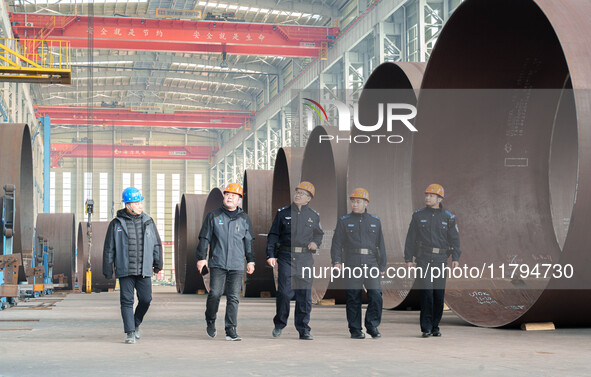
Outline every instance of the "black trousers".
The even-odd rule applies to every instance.
[[[420,326],[422,332],[430,332],[439,331],[439,325],[443,313],[446,278],[441,271],[437,275],[441,277],[431,279],[432,268],[442,269],[446,264],[447,256],[435,256],[431,258],[423,258],[417,259],[417,267],[421,267],[424,270],[429,267],[428,271],[423,278],[419,278],[419,290],[421,312],[420,313]]]
[[[120,288],[120,297],[121,313],[124,325],[124,329],[125,333],[134,331],[142,322],[152,300],[152,294],[151,277],[134,276],[128,276],[126,277],[119,278]],[[134,301],[134,290],[137,292],[138,304],[134,313],[133,309]]]
[[[375,331],[381,322],[383,302],[381,286],[381,278],[374,255],[354,255],[348,257],[344,265],[352,270],[351,276],[345,276],[346,310],[346,314],[349,331],[353,333],[362,331],[362,289],[364,285],[367,292],[368,304],[365,316],[364,324],[367,331],[371,332]],[[372,268],[374,272],[378,272],[377,277],[372,277],[370,273],[364,273],[359,277],[354,277],[356,276],[354,271],[356,267],[362,269],[367,265],[367,271]]]
[[[227,336],[234,331],[237,325],[237,319],[239,300],[243,280],[244,270],[228,270],[217,268],[210,268],[210,288],[207,299],[205,316],[207,323],[215,322],[221,297],[225,292],[226,298],[225,329]]]
[[[276,295],[276,314],[273,320],[275,327],[282,329],[286,327],[290,311],[290,300],[295,297],[296,303],[294,317],[294,324],[300,336],[311,331],[309,324],[312,305],[311,294],[312,276],[302,276],[302,267],[312,267],[313,263],[313,256],[309,253],[291,253],[287,251],[281,251],[278,256],[278,287]]]

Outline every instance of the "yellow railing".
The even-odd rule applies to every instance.
[[[59,40],[27,39],[18,39],[0,38],[0,80],[6,81],[6,80],[28,82],[71,83],[71,49],[69,41]]]

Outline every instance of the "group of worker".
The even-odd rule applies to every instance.
[[[314,256],[320,247],[324,233],[320,224],[320,215],[308,205],[316,194],[313,183],[303,181],[296,187],[292,203],[278,210],[268,233],[266,253],[268,266],[277,267],[276,313],[273,319],[272,337],[280,337],[288,321],[291,300],[295,298],[294,324],[301,340],[313,340],[309,324],[312,304],[313,275],[303,273],[314,265]],[[231,341],[242,340],[236,331],[239,299],[246,264],[246,274],[252,274],[256,268],[253,246],[254,236],[251,218],[239,207],[244,192],[238,183],[230,183],[224,190],[223,205],[207,214],[199,233],[199,243],[196,250],[197,268],[202,275],[210,273],[210,285],[205,310],[206,332],[211,339],[217,336],[216,321],[221,295],[226,294],[225,339]],[[132,343],[141,338],[140,326],[151,302],[151,275],[163,268],[162,244],[153,220],[143,212],[142,204],[143,198],[139,190],[131,187],[123,191],[124,209],[119,210],[110,225],[106,236],[103,260],[103,272],[106,278],[112,278],[113,266],[121,287],[120,300],[126,343]],[[369,192],[363,188],[357,188],[349,195],[351,212],[339,218],[334,233],[330,252],[333,267],[340,270],[345,266],[377,269],[382,273],[375,275],[350,276],[343,281],[346,297],[346,316],[351,339],[365,339],[362,324],[362,288],[366,289],[368,302],[364,323],[366,332],[373,338],[381,338],[379,327],[382,315],[381,275],[386,271],[386,249],[380,218],[367,212],[370,201]],[[431,184],[425,191],[425,207],[413,213],[407,235],[404,253],[405,261],[410,268],[414,263],[428,272],[417,277],[420,291],[420,324],[423,337],[441,336],[439,325],[443,312],[445,284],[445,274],[431,275],[427,267],[437,265],[444,266],[451,255],[453,268],[458,265],[460,254],[459,235],[455,216],[443,208],[444,188],[438,184]],[[134,314],[133,309],[134,288],[137,292],[139,302]]]

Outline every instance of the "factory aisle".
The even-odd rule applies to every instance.
[[[25,303],[0,313],[0,376],[180,376],[213,375],[238,375],[264,376],[389,375],[404,376],[423,375],[437,370],[439,375],[470,376],[476,375],[539,376],[554,374],[573,376],[588,375],[591,329],[559,329],[555,331],[526,331],[479,328],[468,325],[449,311],[445,312],[442,327],[443,337],[422,339],[418,324],[418,312],[385,311],[381,330],[383,339],[352,340],[347,332],[344,306],[313,306],[311,326],[315,341],[299,341],[292,319],[280,338],[275,339],[271,336],[274,299],[241,299],[238,332],[243,338],[243,342],[227,342],[220,334],[214,340],[207,338],[203,316],[206,295],[178,295],[173,287],[154,287],[152,304],[142,328],[142,339],[133,345],[125,345],[119,309],[119,293],[53,295]],[[223,297],[217,324],[218,333],[223,333],[223,320],[225,301]]]

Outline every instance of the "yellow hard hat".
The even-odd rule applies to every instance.
[[[234,193],[240,195],[242,198],[243,194],[243,189],[241,185],[237,183],[229,183],[224,190],[224,194],[227,192]]]
[[[442,186],[438,184],[430,184],[425,191],[425,194],[430,193],[435,194],[441,197],[442,198],[444,198],[444,190]]]
[[[369,194],[367,190],[363,188],[356,188],[352,193],[350,196],[350,199],[357,198],[364,199],[368,201],[369,203]]]
[[[301,189],[306,191],[309,192],[312,197],[313,198],[315,194],[315,188],[313,184],[307,181],[303,181],[295,188],[297,189]]]

